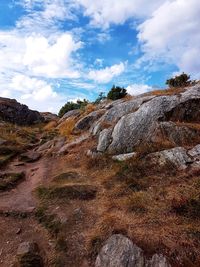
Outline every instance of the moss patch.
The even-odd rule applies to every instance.
[[[24,173],[7,173],[5,174],[1,174],[0,177],[0,191],[3,191],[11,189],[15,186],[22,180],[26,177],[25,176]]]

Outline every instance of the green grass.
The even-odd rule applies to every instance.
[[[23,180],[25,176],[24,173],[8,173],[0,175],[0,191],[3,191],[11,189],[15,186],[22,180]]]
[[[37,188],[37,194],[40,199],[47,200],[53,200],[55,199],[60,200],[58,199],[65,200],[72,200],[76,199],[83,200],[91,200],[95,198],[96,196],[96,188],[90,185],[67,185],[65,186],[58,186],[60,187],[52,186],[47,188],[42,186]]]
[[[36,210],[35,215],[36,219],[37,217],[38,222],[42,224],[48,231],[48,232],[54,236],[57,236],[58,234],[61,230],[62,226],[61,222],[57,219],[55,215],[51,214],[48,214],[47,210],[48,209],[44,207],[40,207]]]

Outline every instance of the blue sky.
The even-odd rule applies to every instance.
[[[127,0],[121,1],[109,0],[0,0],[0,96],[12,98],[16,98],[19,102],[27,104],[30,108],[45,111],[57,112],[64,103],[70,100],[86,98],[92,101],[98,96],[99,92],[107,92],[113,84],[123,86],[133,95],[145,92],[157,87],[164,88],[166,79],[183,71],[191,74],[193,78],[200,78],[200,62],[199,58],[200,50],[200,4],[199,0]]]

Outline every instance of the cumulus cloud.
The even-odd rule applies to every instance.
[[[124,63],[121,62],[120,64],[116,64],[110,67],[107,67],[103,69],[97,70],[91,70],[88,75],[88,78],[95,81],[95,82],[100,83],[107,83],[111,81],[114,77],[118,76],[124,72],[125,68],[125,67]]]
[[[76,2],[80,4],[84,9],[85,16],[89,16],[91,19],[91,25],[96,26],[107,28],[112,24],[123,24],[127,20],[134,17],[139,18],[144,17],[152,13],[164,0],[125,0],[121,1],[111,0],[76,0]]]
[[[130,85],[126,88],[126,89],[128,93],[129,94],[134,96],[145,93],[152,90],[153,88],[151,86],[143,84],[132,84]]]
[[[199,59],[200,49],[199,42],[200,44],[200,33],[199,29],[200,21],[200,6],[198,0],[176,0],[174,1],[166,1],[154,12],[152,17],[142,23],[138,28],[139,31],[138,38],[142,45],[143,50],[147,57],[156,59],[161,58],[170,63],[177,65],[181,71],[185,71],[198,76],[200,75],[200,63]]]
[[[31,36],[25,39],[26,45],[26,50],[23,59],[23,64],[35,75],[40,75],[53,78],[66,77],[75,78],[79,77],[78,71],[72,70],[70,64],[72,64],[71,54],[77,50],[81,47],[81,42],[75,42],[70,34],[65,33],[59,36],[58,36],[56,40],[51,44],[48,39],[42,36]]]

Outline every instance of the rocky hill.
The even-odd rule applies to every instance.
[[[0,118],[1,120],[9,122],[18,124],[19,125],[29,125],[43,121],[43,117],[41,116],[39,112],[30,110],[26,105],[23,105],[19,103],[15,100],[14,99],[4,98],[0,97]]]
[[[157,91],[135,97],[127,97],[114,101],[105,101],[97,105],[89,104],[85,109],[69,111],[61,118],[49,113],[38,114],[12,100],[1,99],[0,107],[3,111],[0,144],[0,244],[4,244],[0,250],[1,259],[0,266],[26,266],[115,267],[184,267],[200,266],[200,146],[200,83],[190,87]],[[4,121],[26,124],[34,123],[33,126],[25,127],[14,125]],[[23,109],[27,115],[19,113]],[[36,121],[45,121],[37,125]],[[5,107],[4,101],[10,104]],[[18,121],[19,114],[23,115]]]

